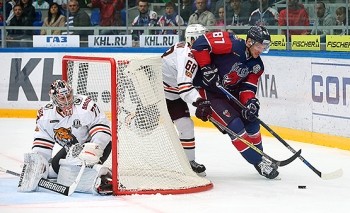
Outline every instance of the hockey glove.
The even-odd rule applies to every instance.
[[[242,117],[247,120],[251,122],[254,122],[258,116],[258,113],[260,108],[260,104],[258,99],[254,98],[250,99],[249,99],[246,104],[246,108],[242,110]]]
[[[197,118],[201,119],[203,121],[208,121],[208,117],[210,116],[212,112],[211,105],[210,101],[207,100],[202,98],[198,98],[196,102],[193,103],[193,106],[197,107],[195,114]]]
[[[100,158],[102,157],[103,153],[103,151],[98,144],[94,143],[85,143],[84,146],[83,150],[81,152],[78,156],[79,159],[85,162],[87,166],[92,166],[100,162]]]
[[[201,71],[203,76],[202,80],[204,85],[208,86],[209,87],[216,87],[216,82],[220,81],[219,80],[219,76],[218,69],[213,65],[208,65],[203,67],[202,66]]]

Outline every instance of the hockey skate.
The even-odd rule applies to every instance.
[[[196,173],[197,173],[198,176],[204,177],[206,176],[205,169],[206,171],[206,167],[202,164],[197,163],[197,162],[193,160],[188,162],[190,163],[192,170]]]
[[[99,178],[101,178],[101,182],[99,186],[96,189],[97,193],[101,195],[112,195],[113,193],[113,188],[112,181],[111,177],[107,175],[104,175]]]
[[[270,161],[264,157],[262,157],[262,161],[254,166],[259,173],[261,175],[269,179],[276,179],[279,174],[278,170],[277,172],[278,166]]]

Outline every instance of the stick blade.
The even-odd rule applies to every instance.
[[[295,160],[295,159],[299,157],[301,153],[301,148],[299,151],[294,153],[295,154],[286,160],[282,161],[281,160],[278,164],[278,166],[285,166],[289,164]]]
[[[342,177],[343,173],[343,170],[341,169],[339,169],[335,171],[330,173],[325,173],[327,174],[323,173],[322,172],[321,177],[323,180],[327,180],[336,179]]]

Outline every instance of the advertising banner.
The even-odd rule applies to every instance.
[[[88,47],[132,47],[132,36],[130,35],[89,35],[88,38]]]
[[[80,39],[79,35],[33,35],[33,47],[80,47]]]
[[[292,35],[291,38],[292,45],[291,46],[292,50],[302,50],[315,51],[315,50],[319,51],[320,49],[320,36],[318,35]]]
[[[350,51],[350,35],[326,35],[326,50],[329,51]]]
[[[286,39],[285,35],[271,35],[271,42],[270,49],[273,50],[286,50]]]
[[[173,45],[180,40],[178,35],[141,35],[140,38],[140,47],[169,47]]]

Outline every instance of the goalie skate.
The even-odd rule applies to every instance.
[[[104,175],[100,177],[101,179],[100,185],[96,188],[97,193],[101,195],[112,195],[113,193],[113,189],[112,178],[110,176]]]

